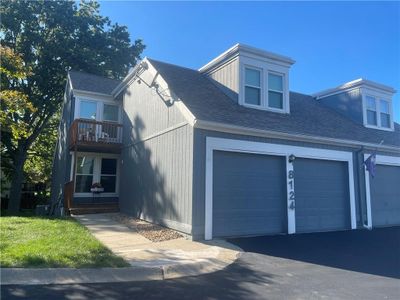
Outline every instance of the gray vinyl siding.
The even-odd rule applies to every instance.
[[[170,106],[165,104],[155,91],[142,84],[133,83],[124,94],[124,117],[123,140],[124,146],[121,154],[122,160],[119,203],[121,212],[170,227],[191,234],[192,210],[192,179],[193,129],[185,120],[181,113],[175,105]],[[152,81],[144,74],[140,76],[145,80]]]
[[[335,150],[354,152],[353,156],[357,154],[357,149],[345,147],[301,142],[276,139],[226,133],[200,129],[195,129],[194,134],[193,183],[193,230],[195,238],[204,238],[205,202],[205,161],[206,139],[207,136],[231,139],[235,139],[259,142],[298,146]],[[356,213],[358,226],[362,226],[363,220],[360,213],[362,211],[366,211],[365,204],[365,198],[361,199],[357,183],[355,186]],[[358,173],[358,170],[362,171],[362,168],[358,168],[354,167],[354,174]]]
[[[206,75],[226,94],[237,102],[238,101],[239,87],[239,60],[240,59],[236,58],[213,70]]]
[[[333,109],[343,115],[349,118],[355,122],[359,124],[363,124],[363,116],[362,101],[362,97],[359,89],[355,89],[350,91],[337,94],[319,99],[323,104]]]
[[[68,147],[68,133],[72,122],[74,109],[74,98],[69,88],[69,84],[67,84],[62,111],[62,115],[59,126],[58,131],[58,138],[55,150],[53,161],[52,171],[51,194],[51,201],[54,202],[63,199],[63,192],[64,184],[69,181],[70,175],[70,170],[71,158],[69,154]]]

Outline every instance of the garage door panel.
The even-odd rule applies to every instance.
[[[350,207],[348,175],[348,167],[346,162],[298,158],[294,161],[295,179],[296,211],[296,232],[312,232],[349,229],[351,223],[350,218]]]
[[[285,161],[284,157],[242,153],[214,151],[213,180],[213,236],[229,236],[263,234],[286,232],[287,223],[286,212],[286,204]]]
[[[376,165],[376,175],[374,178],[370,178],[371,206],[372,214],[372,225],[376,227],[383,226],[387,226],[400,225],[400,167],[383,165]]]

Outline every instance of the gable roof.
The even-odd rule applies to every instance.
[[[290,93],[290,114],[285,114],[249,108],[239,105],[229,97],[209,79],[198,71],[162,62],[152,59],[147,59],[161,75],[175,95],[180,99],[197,119],[260,130],[271,131],[282,133],[295,134],[363,142],[377,144],[384,140],[383,146],[391,146],[400,147],[400,124],[394,123],[395,132],[365,128],[362,124],[356,123],[316,100],[311,96],[293,92]]]
[[[104,94],[111,95],[111,93],[115,88],[115,87],[119,85],[121,81],[108,78],[96,75],[78,71],[71,70],[68,72],[71,84],[73,89],[78,90],[91,92]]]

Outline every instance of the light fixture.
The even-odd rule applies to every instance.
[[[294,154],[290,154],[292,155],[289,155],[288,160],[289,163],[293,163],[296,158]]]

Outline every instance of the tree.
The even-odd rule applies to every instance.
[[[1,82],[2,98],[2,137],[2,155],[9,158],[12,170],[9,209],[18,210],[20,205],[21,187],[24,177],[23,170],[30,152],[37,151],[32,146],[39,147],[41,134],[45,133],[55,114],[59,112],[63,97],[67,71],[71,68],[114,78],[122,78],[140,57],[144,47],[141,40],[136,40],[132,44],[126,27],[114,24],[106,17],[100,16],[98,3],[94,1],[81,1],[78,6],[72,1],[16,1],[6,0],[1,2],[0,11],[2,17],[1,30],[2,39],[1,44],[3,51],[10,51],[9,64],[6,59],[2,59],[2,78]],[[12,73],[15,61],[22,68],[21,73]]]

